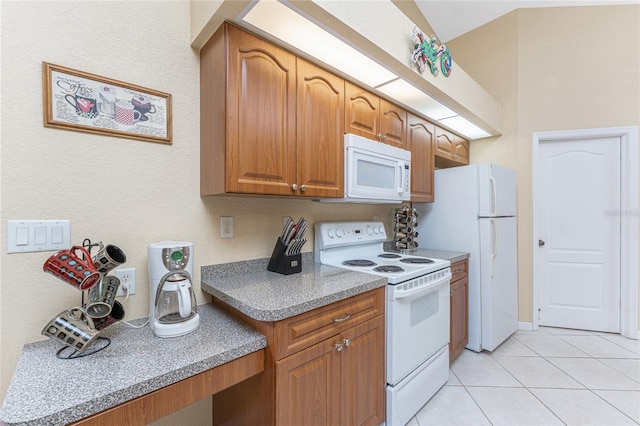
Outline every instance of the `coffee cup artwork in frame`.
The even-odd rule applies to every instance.
[[[167,144],[171,144],[171,95],[151,89],[96,75],[48,63],[43,62],[44,112],[44,126],[72,130]]]

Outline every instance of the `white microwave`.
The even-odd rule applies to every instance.
[[[345,134],[344,140],[345,178],[345,190],[343,199],[323,199],[319,201],[374,203],[397,203],[410,199],[411,153],[405,150],[361,137],[353,134]]]

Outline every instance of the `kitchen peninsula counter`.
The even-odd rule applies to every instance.
[[[284,275],[266,270],[269,258],[215,265],[205,266],[201,268],[202,290],[253,319],[266,322],[283,320],[386,285],[386,278],[347,270],[314,263],[313,253],[302,253],[302,271],[296,274]]]
[[[225,369],[224,374],[229,374],[228,366],[235,365],[233,373],[238,380],[250,377],[264,369],[265,336],[212,304],[198,306],[201,322],[197,330],[189,335],[167,339],[157,338],[148,326],[137,329],[118,323],[106,328],[100,335],[111,339],[111,344],[102,351],[76,359],[58,359],[55,354],[63,345],[50,340],[25,345],[15,371],[0,414],[0,425],[61,425],[77,421],[152,393],[180,385],[181,381],[197,379],[197,383],[189,383],[191,391],[206,397],[207,390],[216,389],[227,379],[219,369]],[[146,424],[152,406],[147,400],[128,411],[124,422],[130,424]],[[168,415],[171,398],[166,398],[157,411]],[[110,422],[117,425],[118,413],[108,412]],[[187,398],[189,392],[183,392],[172,399]],[[234,364],[246,360],[248,365]]]

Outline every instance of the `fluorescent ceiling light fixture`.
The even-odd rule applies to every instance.
[[[405,80],[400,78],[396,80],[375,88],[379,91],[389,96],[434,120],[438,120],[449,117],[456,116],[456,113],[443,105],[424,92]]]
[[[463,135],[469,139],[478,139],[487,137],[492,136],[482,129],[460,116],[455,116],[448,118],[438,120],[438,122],[447,127]]]
[[[341,71],[367,85],[374,87],[399,77],[395,74],[331,34],[279,2],[271,0],[256,2],[254,7],[243,17],[244,21],[278,38],[292,46]]]

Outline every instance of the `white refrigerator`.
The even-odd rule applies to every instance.
[[[467,348],[477,352],[484,350],[493,351],[518,329],[518,310],[516,201],[515,171],[495,164],[480,164],[435,170],[435,203],[413,203],[418,213],[419,247],[470,253],[469,264],[469,339]]]

